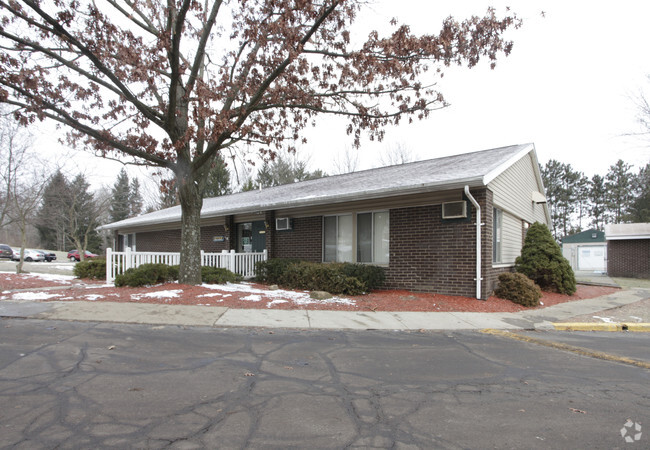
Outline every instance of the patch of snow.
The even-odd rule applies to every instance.
[[[288,303],[289,303],[289,301],[284,299],[279,299],[271,301],[267,304],[267,308],[271,308],[273,306],[277,304]]]
[[[598,319],[605,323],[616,323],[612,318],[608,317],[592,316],[593,318]]]
[[[45,300],[58,297],[62,297],[62,294],[52,294],[45,292],[23,292],[19,293],[12,294],[12,300]]]
[[[136,301],[142,300],[140,299],[145,298],[159,298],[163,299],[176,298],[184,291],[181,290],[167,290],[163,291],[158,291],[149,293],[141,294],[131,294],[131,298]]]
[[[630,316],[631,318],[635,320],[639,323],[643,322],[643,318],[636,316]]]
[[[250,301],[257,302],[262,301],[262,297],[261,295],[251,294],[251,295],[244,297],[243,297],[240,299],[246,301]]]
[[[355,306],[356,302],[350,299],[342,297],[335,297],[325,300],[312,299],[309,295],[309,291],[292,291],[279,289],[275,290],[260,289],[246,283],[236,284],[228,283],[224,285],[213,285],[203,284],[205,288],[229,292],[239,292],[252,294],[246,297],[241,300],[253,300],[252,296],[259,296],[270,299],[272,304],[276,300],[281,300],[290,301],[298,305],[321,304],[335,304]],[[228,294],[223,297],[229,296]]]
[[[90,294],[89,295],[85,295],[84,298],[89,301],[95,301],[102,298],[104,298],[106,297],[102,295]]]
[[[199,298],[212,297],[216,297],[224,295],[220,293],[209,293],[207,294],[203,294],[196,296]]]
[[[31,273],[24,276],[60,283],[69,283],[73,281],[76,277],[69,275],[50,274],[42,273]]]

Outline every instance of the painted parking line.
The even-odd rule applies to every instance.
[[[504,337],[525,342],[531,343],[569,352],[580,355],[608,361],[617,362],[647,369],[650,369],[650,362],[644,361],[603,352],[596,351],[585,348],[557,342],[541,339],[506,331],[493,329],[484,329],[480,332],[487,334]]]

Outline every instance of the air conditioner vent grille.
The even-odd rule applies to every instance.
[[[291,230],[291,220],[288,218],[276,218],[276,227],[275,227],[277,231]]]
[[[467,218],[467,201],[458,201],[456,202],[448,202],[442,204],[442,219],[450,219]]]

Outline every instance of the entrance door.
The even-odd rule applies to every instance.
[[[258,252],[262,252],[266,247],[266,230],[264,225],[264,221],[257,221],[255,222],[241,223],[237,224],[238,243],[237,244],[237,252],[243,253]]]

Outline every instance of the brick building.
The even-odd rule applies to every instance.
[[[607,242],[607,272],[610,277],[650,278],[650,223],[634,223],[632,224],[614,224],[606,225],[605,231],[605,235]]]
[[[498,274],[511,269],[521,249],[527,226],[537,221],[548,224],[550,220],[534,145],[524,144],[328,177],[204,200],[202,212],[201,247],[206,253],[233,249],[239,252],[254,252],[266,249],[270,258],[297,258],[317,262],[345,261],[380,265],[386,268],[388,288],[487,298],[494,288]],[[180,251],[180,207],[174,207],[103,226],[114,232],[114,246],[118,251],[127,245],[138,251]]]

